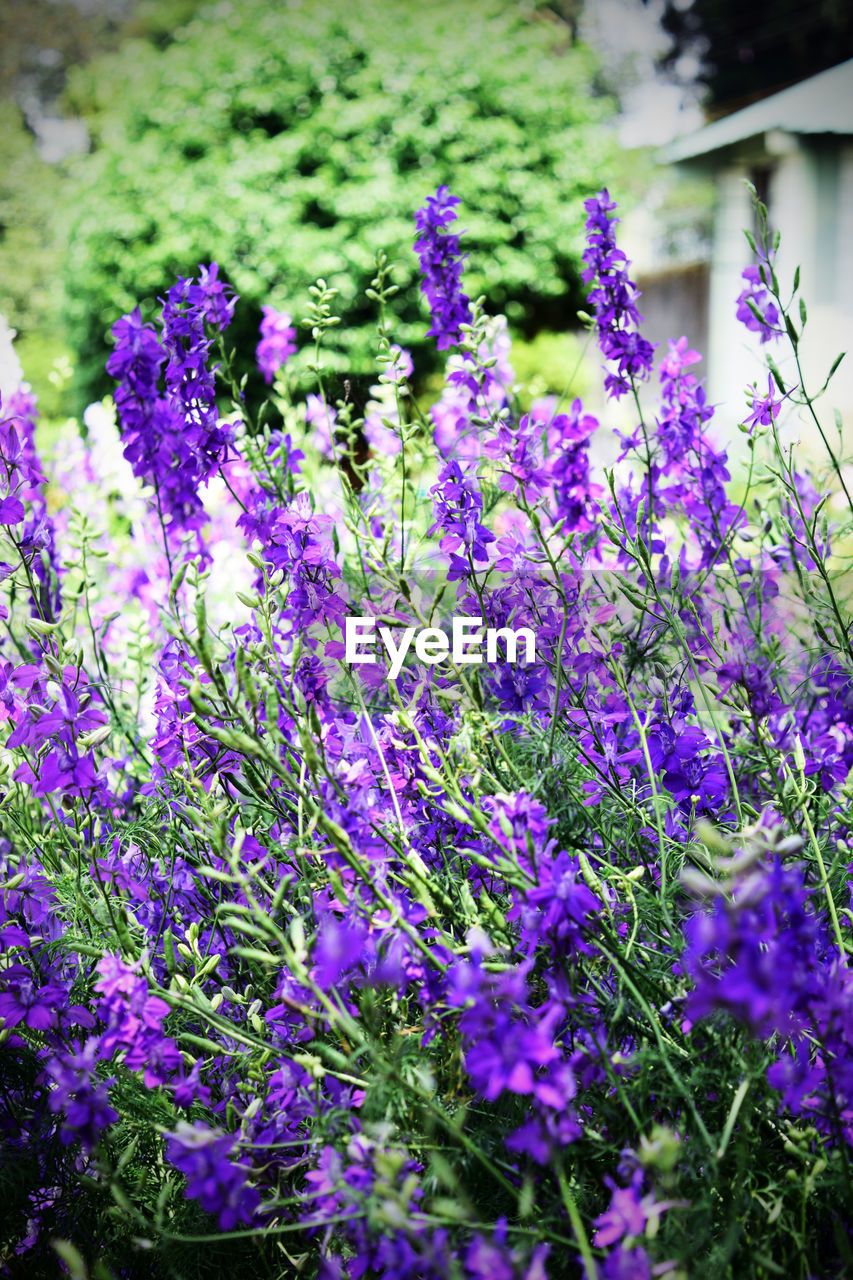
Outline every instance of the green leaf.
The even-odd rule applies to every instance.
[[[782,394],[786,394],[787,388],[780,372],[774,360],[768,353],[765,357],[767,366],[771,374],[778,389]]]
[[[50,1245],[67,1267],[71,1280],[88,1280],[89,1276],[88,1269],[82,1256],[77,1249],[70,1241],[62,1239],[53,1239]]]
[[[846,352],[841,352],[834,360],[831,366],[824,385],[826,386],[834,375],[843,359],[845,358]]]

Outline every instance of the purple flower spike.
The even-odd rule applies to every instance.
[[[737,297],[737,318],[748,330],[759,333],[761,344],[778,339],[782,333],[779,313],[762,278],[762,269],[765,279],[770,279],[771,266],[767,258],[761,258],[758,264],[752,264],[743,270],[742,277],[747,283],[747,287]]]
[[[291,316],[287,313],[278,311],[270,305],[264,305],[260,331],[261,339],[256,349],[256,359],[258,367],[268,384],[272,383],[274,376],[296,350],[296,332],[291,323]]]
[[[144,325],[138,308],[117,322],[112,330],[116,346],[107,363],[107,371],[119,380],[115,398],[125,444],[124,453],[137,477],[156,489],[162,515],[186,528],[197,527],[204,519],[198,488],[226,458],[230,433],[219,425],[215,395],[214,373],[208,363],[212,341],[205,328],[220,333],[232,318],[235,301],[233,291],[219,280],[217,264],[199,267],[198,280],[181,279],[169,290],[162,311],[162,337],[149,325]],[[165,393],[159,387],[162,370]]]
[[[459,253],[459,236],[446,230],[456,218],[455,207],[460,203],[459,198],[450,195],[447,185],[441,185],[416,214],[416,227],[420,234],[414,246],[419,258],[423,275],[422,290],[428,300],[433,322],[428,335],[436,338],[438,350],[444,350],[460,341],[460,325],[470,322],[469,298],[461,290],[461,267],[465,257]]]
[[[600,348],[606,359],[617,366],[616,372],[608,374],[605,380],[605,388],[610,396],[618,398],[630,391],[632,384],[646,378],[652,368],[654,345],[641,336],[636,326],[643,319],[635,307],[639,294],[633,281],[628,277],[629,261],[625,254],[616,247],[614,229],[618,219],[610,215],[616,207],[605,187],[598,195],[584,202],[588,215],[586,226],[588,244],[583,256],[585,267],[581,278],[587,283],[596,282],[587,297],[596,310],[596,325]]]

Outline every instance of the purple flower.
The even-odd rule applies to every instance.
[[[186,1197],[199,1201],[205,1212],[217,1216],[220,1228],[225,1231],[231,1230],[240,1223],[250,1224],[260,1202],[259,1192],[248,1182],[249,1168],[233,1159],[236,1144],[233,1136],[216,1129],[211,1129],[198,1120],[192,1125],[180,1121],[176,1130],[166,1135],[166,1157],[186,1178]]]
[[[233,314],[233,294],[217,278],[217,264],[199,268],[199,282],[181,278],[168,291],[162,310],[162,341],[167,357],[164,378],[170,403],[181,419],[181,464],[188,472],[192,471],[197,482],[206,478],[224,458],[228,436],[218,425],[213,371],[208,368],[211,340],[207,337],[205,325],[219,333],[227,326]]]
[[[454,1006],[464,1006],[459,1025],[466,1042],[465,1065],[474,1087],[487,1101],[495,1101],[504,1091],[521,1095],[533,1095],[538,1105],[563,1111],[576,1092],[575,1076],[562,1060],[555,1039],[556,1028],[564,1016],[562,1007],[556,1001],[534,1011],[528,1004],[524,968],[493,977],[482,970],[479,958],[472,962],[457,962],[449,974],[448,1000]]]
[[[20,555],[30,567],[38,585],[36,596],[30,603],[31,614],[50,620],[59,615],[61,600],[60,593],[61,567],[56,556],[54,519],[49,515],[44,492],[45,481],[35,444],[37,410],[35,397],[25,383],[21,384],[3,404],[0,425],[0,524],[5,526]],[[0,564],[0,581],[11,572],[11,566]],[[0,602],[0,619],[7,615],[6,606]]]
[[[800,867],[785,868],[778,855],[769,863],[755,860],[762,840],[771,828],[758,828],[747,840],[742,869],[735,876],[732,888],[724,882],[708,881],[709,909],[694,914],[685,925],[687,944],[683,965],[695,984],[687,1006],[692,1021],[722,1008],[761,1034],[776,1032],[786,1035],[807,1025],[811,1004],[819,989],[820,933]]]
[[[548,433],[550,478],[553,489],[555,520],[562,520],[566,531],[586,532],[594,528],[594,519],[590,501],[602,491],[590,483],[589,443],[599,424],[594,416],[584,413],[582,402],[577,398],[573,403],[569,414],[558,414],[551,420]]]
[[[66,1145],[76,1140],[89,1152],[94,1148],[102,1132],[119,1119],[118,1113],[109,1102],[108,1088],[115,1080],[100,1080],[96,1074],[98,1042],[95,1036],[76,1052],[61,1052],[47,1062],[45,1072],[53,1087],[48,1098],[49,1110],[64,1115],[59,1139]]]
[[[504,1090],[519,1094],[530,1094],[534,1092],[537,1069],[555,1060],[558,1054],[550,1037],[540,1027],[526,1027],[498,1017],[494,1030],[489,1035],[480,1037],[467,1052],[465,1062],[467,1070],[475,1087],[487,1100],[494,1101]]]
[[[599,194],[585,201],[586,214],[587,247],[582,255],[585,267],[581,277],[586,283],[595,282],[587,297],[596,310],[596,326],[600,347],[605,358],[616,366],[616,372],[608,374],[605,380],[605,388],[611,396],[618,398],[630,391],[632,386],[647,377],[652,367],[654,345],[643,338],[636,327],[642,319],[635,304],[639,294],[634,283],[628,276],[629,261],[624,253],[616,247],[614,228],[618,220],[610,215],[617,205],[610,198],[607,189],[603,189]]]
[[[463,550],[474,560],[485,563],[488,559],[487,545],[495,540],[494,535],[479,522],[483,507],[483,499],[473,476],[456,461],[450,461],[440,470],[438,483],[431,488],[436,519],[429,532],[429,537],[438,530],[444,531],[439,545],[444,552],[455,553]],[[461,561],[461,572],[469,572],[465,561]]]
[[[162,1023],[170,1011],[168,1004],[160,998],[149,994],[147,981],[117,956],[106,955],[96,965],[99,976],[94,987],[101,997],[96,1010],[107,1026],[100,1038],[100,1055],[106,1059],[120,1052],[125,1066],[131,1070],[143,1069],[143,1082],[151,1089],[162,1083],[167,1077],[182,1069],[183,1061],[174,1041],[163,1032]]]
[[[323,398],[310,392],[306,398],[305,414],[306,426],[313,429],[311,438],[312,446],[324,457],[334,461],[337,451],[336,429],[337,423],[337,413]]]
[[[15,495],[11,495],[0,500],[0,524],[9,525],[19,524],[24,521],[26,512],[23,504],[19,498]]]
[[[669,349],[668,353],[661,362],[659,367],[661,380],[673,380],[678,379],[686,368],[701,361],[702,357],[700,353],[688,347],[687,337],[683,336],[676,341],[669,339]]]
[[[360,962],[362,946],[367,932],[366,927],[358,920],[351,924],[340,921],[330,914],[323,921],[315,945],[313,956],[314,965],[313,976],[318,985],[327,990],[338,982],[341,976]]]
[[[528,832],[535,848],[547,840],[550,825],[546,809],[542,803],[523,792],[508,795],[499,795],[486,798],[485,807],[494,814],[489,824],[489,829],[494,839],[501,845],[513,851],[527,851]]]
[[[766,397],[760,397],[756,389],[753,394],[751,407],[752,411],[744,421],[744,425],[750,428],[750,432],[756,425],[771,426],[778,416],[779,410],[784,400],[792,392],[788,391],[786,395],[774,396],[775,384],[772,375],[768,375],[768,393]]]
[[[58,1009],[67,1006],[67,994],[64,988],[56,984],[38,985],[24,965],[11,965],[0,972],[0,1016],[4,1029],[10,1029],[20,1024],[33,1030],[42,1031],[58,1026]]]
[[[642,1246],[637,1246],[631,1249],[626,1249],[619,1245],[611,1252],[603,1262],[602,1272],[603,1280],[652,1280],[653,1273],[651,1262],[647,1253]]]
[[[173,1095],[176,1103],[180,1106],[189,1107],[196,1101],[206,1106],[210,1106],[211,1100],[211,1090],[201,1081],[201,1061],[196,1061],[189,1073],[184,1075],[172,1084]]]
[[[545,1262],[550,1251],[550,1245],[539,1245],[526,1265],[521,1263],[515,1252],[510,1249],[507,1240],[506,1219],[499,1219],[495,1226],[493,1235],[488,1239],[479,1234],[475,1234],[465,1254],[465,1270],[466,1280],[546,1280]]]
[[[611,1190],[611,1201],[608,1210],[595,1219],[596,1234],[594,1238],[595,1247],[606,1247],[627,1235],[636,1236],[643,1233],[653,1197],[642,1197],[643,1170],[637,1170],[633,1175],[631,1182],[627,1187],[621,1188],[609,1177],[605,1178],[605,1182]]]
[[[196,529],[205,519],[197,489],[226,459],[231,433],[219,425],[215,396],[214,375],[208,364],[212,341],[206,330],[221,332],[231,320],[234,307],[233,291],[219,280],[217,264],[199,268],[198,280],[180,278],[162,303],[162,337],[151,326],[142,324],[139,308],[117,321],[112,330],[116,345],[106,368],[119,382],[115,399],[125,443],[124,453],[138,479],[154,487],[161,518],[171,518],[177,525]]]
[[[782,331],[779,312],[771,298],[765,280],[770,281],[772,267],[767,257],[761,257],[759,263],[748,266],[742,273],[742,277],[747,283],[747,287],[738,295],[736,318],[751,331],[759,333],[761,344],[780,338]]]
[[[498,421],[493,438],[487,439],[483,446],[483,452],[494,460],[499,477],[498,482],[501,489],[509,493],[518,493],[533,503],[546,482],[546,471],[543,465],[541,442],[541,429],[532,414],[524,414],[518,422],[507,419]]]
[[[514,905],[508,916],[508,920],[521,919],[522,945],[531,950],[544,941],[556,955],[574,956],[591,950],[587,937],[591,927],[589,920],[601,911],[601,903],[581,878],[578,858],[562,851],[554,858],[547,848],[538,856],[535,873],[537,883],[527,890],[513,890]]]
[[[492,681],[492,691],[501,710],[521,716],[537,706],[546,706],[548,684],[546,674],[540,665],[525,666],[520,663],[502,665],[496,680]],[[509,728],[515,723],[511,719],[502,723]]]
[[[296,350],[296,330],[292,326],[289,313],[278,311],[270,305],[264,305],[260,331],[261,339],[256,348],[256,358],[258,367],[268,384],[272,383],[274,376]]]
[[[416,214],[415,223],[419,234],[414,247],[419,257],[423,279],[421,288],[428,301],[432,317],[432,325],[428,335],[436,338],[438,350],[442,350],[459,343],[461,336],[460,326],[471,321],[468,296],[461,292],[461,267],[464,259],[459,252],[459,236],[446,230],[456,218],[455,208],[460,202],[459,198],[450,195],[447,185],[441,185]]]
[[[774,682],[772,669],[765,664],[761,664],[748,660],[744,657],[720,664],[717,670],[717,676],[721,689],[728,691],[734,686],[738,686],[746,700],[753,715],[760,719],[780,708],[782,704]]]
[[[655,720],[648,729],[649,756],[653,768],[662,773],[664,783],[673,796],[689,805],[697,804],[702,808],[715,808],[729,791],[722,756],[708,754],[710,743],[702,730],[687,723],[686,716],[673,710],[670,720]],[[685,695],[683,710],[692,711],[692,695]]]

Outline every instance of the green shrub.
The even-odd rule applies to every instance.
[[[582,197],[593,190],[614,148],[606,126],[613,103],[596,89],[594,57],[540,10],[502,0],[475,7],[453,0],[426,5],[409,0],[369,0],[350,7],[309,3],[270,6],[266,0],[238,0],[201,11],[163,52],[138,41],[78,72],[69,87],[70,106],[86,116],[96,145],[79,163],[66,277],[68,315],[86,394],[101,392],[108,326],[143,294],[154,300],[174,277],[208,258],[223,262],[244,302],[234,332],[235,346],[244,351],[267,300],[304,315],[306,270],[340,289],[339,312],[349,318],[331,353],[341,370],[357,373],[369,366],[373,310],[365,296],[379,248],[396,262],[398,333],[425,360],[434,359],[422,336],[425,307],[417,292],[412,212],[440,182],[449,182],[466,207],[467,287],[529,336],[543,326],[563,327],[577,304]]]

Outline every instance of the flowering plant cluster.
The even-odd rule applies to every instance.
[[[378,381],[360,418],[346,387],[333,399],[322,359],[335,293],[319,280],[308,313],[317,390],[300,404],[287,372],[298,335],[289,315],[265,308],[256,358],[273,394],[257,414],[231,376],[223,337],[238,302],[211,264],[169,290],[158,330],[133,312],[113,326],[115,398],[86,411],[87,439],[65,433],[45,468],[35,452],[35,403],[23,385],[3,387],[0,462],[2,565],[0,876],[0,1275],[199,1276],[516,1280],[845,1276],[853,1262],[853,1015],[851,866],[853,707],[850,594],[841,572],[849,526],[843,460],[830,449],[828,479],[806,474],[778,438],[783,404],[814,410],[814,397],[768,358],[768,397],[754,389],[742,424],[717,423],[684,337],[661,354],[645,339],[609,193],[588,199],[587,276],[608,394],[637,408],[615,468],[599,473],[599,421],[573,396],[520,403],[505,326],[465,296],[454,200],[442,187],[416,216],[417,245],[438,348],[449,351],[445,386],[432,405],[422,404],[412,363],[387,328],[388,263],[376,260]],[[467,662],[445,642],[437,665],[422,645],[357,666],[344,661],[348,618],[445,633],[449,615],[537,638],[532,658]],[[765,235],[738,314],[799,344]],[[748,472],[733,485],[725,439],[742,429]]]

